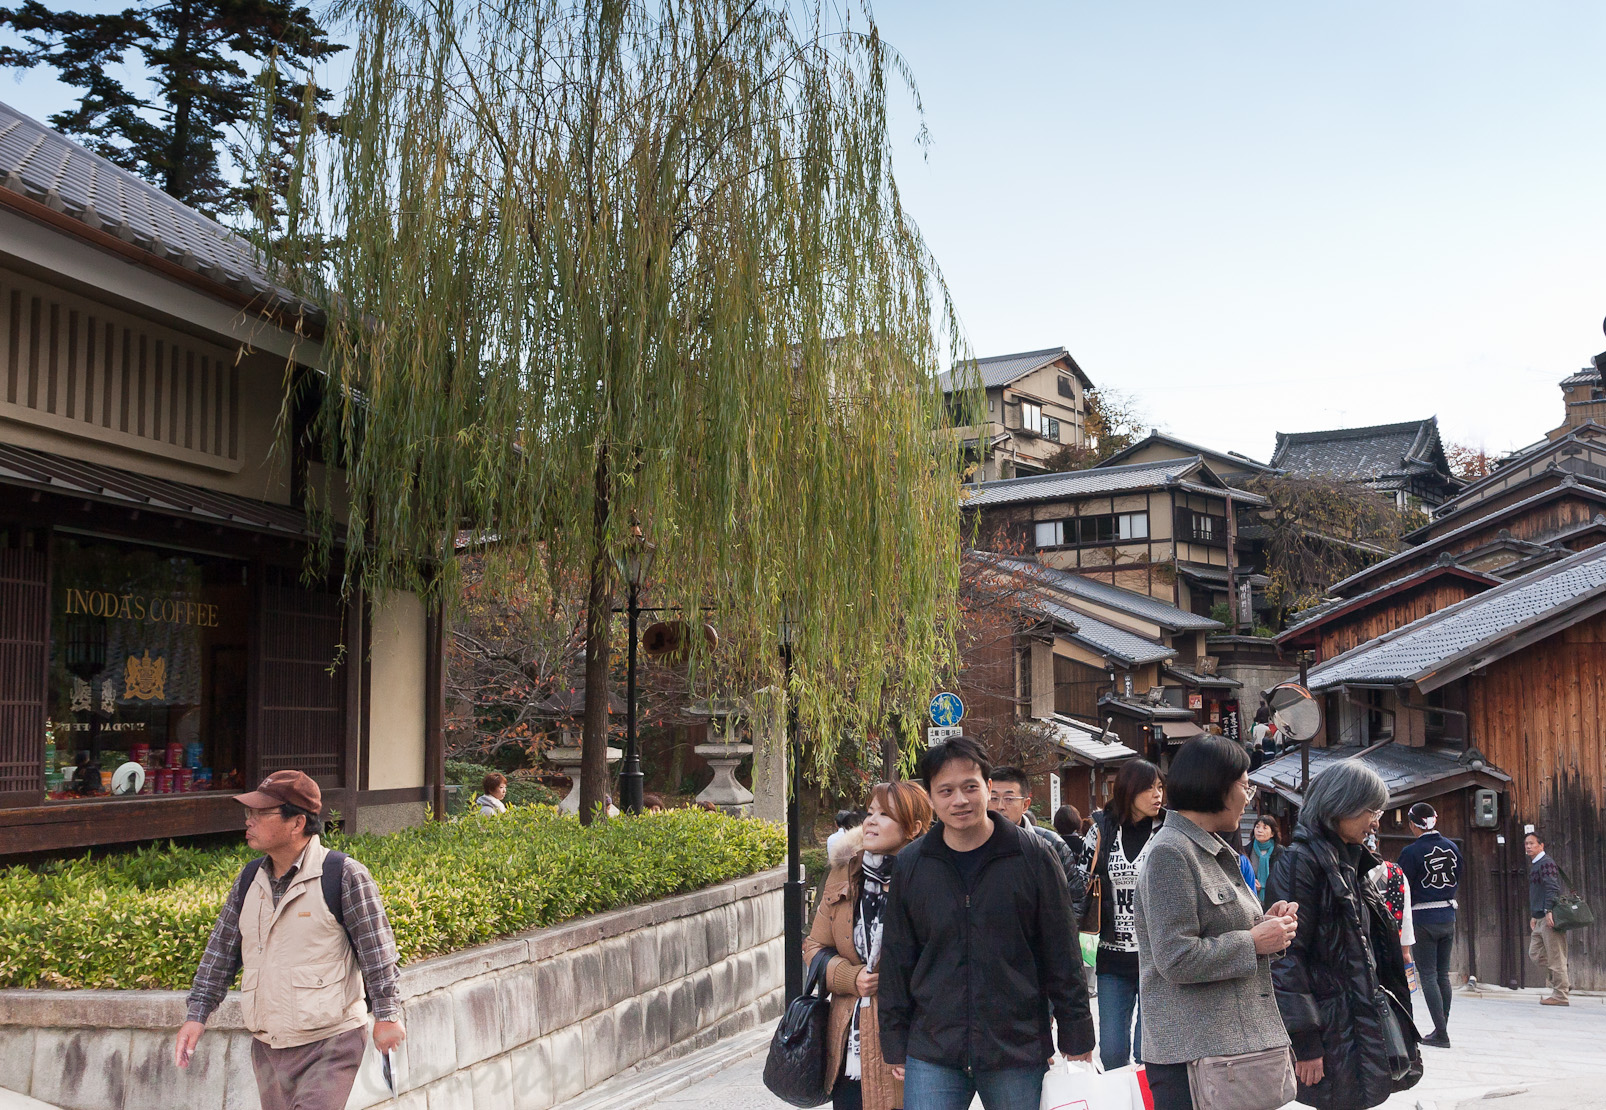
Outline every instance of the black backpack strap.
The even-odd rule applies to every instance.
[[[327,908],[346,934],[353,951],[356,952],[356,941],[345,919],[343,901],[343,882],[346,864],[349,858],[348,854],[331,849],[326,854],[320,879],[321,893]],[[367,993],[365,980],[364,1000],[370,1013],[373,1008],[371,998]]]
[[[248,862],[241,871],[231,894],[230,903],[237,918],[242,910],[244,898],[254,881],[264,862],[265,857],[258,857]]]
[[[347,934],[350,941],[350,930],[345,923],[343,901],[343,882],[345,863],[349,857],[343,852],[331,850],[326,854],[321,875],[321,886],[322,896],[327,908]]]

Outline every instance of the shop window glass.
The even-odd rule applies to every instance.
[[[219,558],[57,533],[51,599],[51,650],[47,730],[47,793],[52,800],[73,801],[136,793],[147,796],[240,788],[245,744],[248,615],[250,595],[244,563]]]

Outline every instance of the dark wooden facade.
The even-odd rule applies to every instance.
[[[1402,581],[1397,589],[1385,589],[1361,599],[1354,604],[1338,606],[1328,614],[1289,630],[1278,642],[1287,651],[1314,650],[1313,664],[1322,662],[1413,621],[1482,592],[1497,584],[1499,580],[1446,566],[1437,572],[1430,571],[1414,581]]]

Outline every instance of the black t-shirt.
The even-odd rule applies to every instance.
[[[974,889],[977,877],[983,865],[993,854],[993,838],[989,837],[981,846],[969,851],[957,851],[950,848],[951,856],[958,871],[964,888],[968,892]]]

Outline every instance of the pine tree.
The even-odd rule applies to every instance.
[[[0,22],[17,34],[23,45],[0,46],[0,66],[26,69],[44,64],[56,70],[62,82],[82,92],[76,106],[50,116],[50,124],[116,164],[137,173],[182,202],[217,218],[243,213],[259,191],[271,197],[284,191],[284,166],[296,131],[275,120],[277,156],[260,157],[250,131],[265,83],[272,82],[276,99],[291,106],[277,114],[285,118],[307,94],[299,78],[312,64],[346,48],[330,42],[309,9],[279,0],[160,0],[105,14],[52,10],[36,0],[27,0],[18,8],[0,8]],[[124,63],[137,60],[132,81],[120,79]],[[330,93],[314,93],[314,105],[322,105]]]

